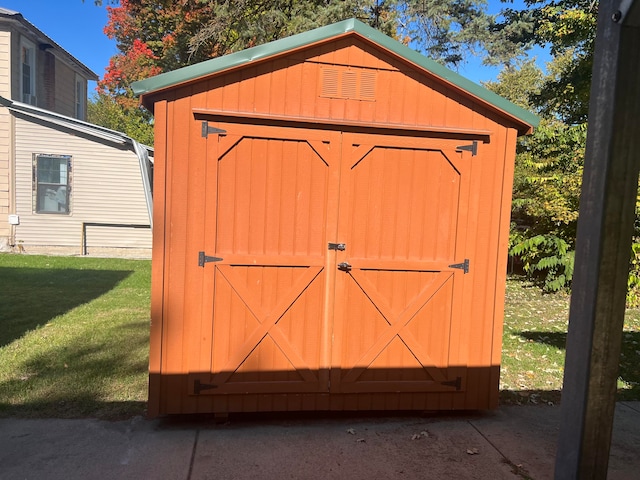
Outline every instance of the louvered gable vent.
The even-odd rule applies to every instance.
[[[368,101],[375,101],[377,72],[373,70],[359,68],[331,66],[332,67],[325,67],[321,69],[321,97]]]

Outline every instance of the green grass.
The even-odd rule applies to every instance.
[[[65,418],[84,417],[115,419],[144,414],[147,396],[149,322],[150,261],[0,254],[0,416]],[[507,283],[501,378],[501,402],[506,403],[558,403],[563,379],[564,354],[570,298],[565,294],[544,295],[520,279],[513,277]],[[627,310],[618,384],[620,400],[640,400],[640,310]]]
[[[35,256],[1,254],[0,259],[0,404],[0,415],[5,416],[69,418],[76,417],[119,418],[142,414],[146,408],[149,320],[150,262],[132,260]]]
[[[501,403],[559,403],[563,379],[564,369],[566,335],[568,323],[570,296],[564,293],[544,294],[520,278],[512,277],[507,282],[501,375]],[[640,400],[640,309],[630,309],[626,312],[618,384],[618,400]]]

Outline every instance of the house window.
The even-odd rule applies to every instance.
[[[84,121],[85,113],[85,103],[86,99],[85,82],[83,78],[79,76],[76,76],[75,100],[76,110],[76,118]]]
[[[71,157],[66,155],[53,155],[35,154],[33,162],[33,175],[34,209],[36,213],[70,214],[71,175]]]
[[[29,104],[36,105],[36,86],[35,81],[36,77],[35,56],[35,45],[24,39],[22,39],[20,47],[21,75],[21,102]]]

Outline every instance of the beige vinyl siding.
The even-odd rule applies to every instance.
[[[11,95],[10,84],[11,60],[10,49],[11,39],[11,34],[6,31],[0,31],[0,95],[8,99]]]
[[[54,246],[76,247],[80,253],[82,222],[91,222],[149,225],[140,169],[137,157],[132,151],[120,149],[101,141],[91,140],[16,117],[16,194],[17,212],[20,217],[20,225],[16,227],[16,241],[26,246]],[[33,154],[71,155],[72,159],[70,214],[34,214],[32,175]],[[151,248],[151,229],[87,227],[87,244],[89,248]]]
[[[2,108],[0,111],[0,248],[11,232],[8,222],[8,214],[11,213],[11,191],[10,187],[11,183],[10,147],[11,129],[10,114],[8,110]],[[0,31],[0,95],[6,97],[10,96],[10,63],[11,57],[10,53],[11,33],[4,31]]]

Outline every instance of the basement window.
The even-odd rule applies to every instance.
[[[33,163],[33,180],[34,210],[36,213],[53,214],[70,214],[71,175],[71,156],[65,155],[56,155],[34,154]]]

